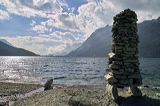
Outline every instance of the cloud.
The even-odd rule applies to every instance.
[[[45,37],[50,38],[50,36],[48,35],[42,34],[38,35],[41,37]]]
[[[63,43],[53,39],[49,38],[40,37],[39,35],[39,37],[25,36],[18,36],[16,37],[3,37],[3,39],[5,39],[9,42],[10,42],[16,47],[23,48],[34,52],[38,54],[40,53],[42,55],[53,54],[57,52],[59,52],[64,49],[62,45],[64,45]],[[53,52],[50,52],[51,51]]]
[[[42,23],[44,24],[52,26],[58,28],[70,31],[81,32],[85,33],[85,37],[87,38],[92,32],[98,28],[103,27],[108,24],[112,26],[113,18],[114,16],[125,9],[130,8],[136,11],[138,15],[139,21],[140,22],[141,22],[146,19],[148,19],[157,18],[160,12],[159,13],[160,5],[159,7],[160,1],[156,0],[151,1],[149,0],[129,0],[131,1],[125,0],[120,0],[122,1],[116,0],[86,0],[89,2],[84,4],[79,7],[69,7],[66,2],[65,0],[6,0],[4,1],[3,2],[4,6],[6,6],[8,11],[11,13],[27,17],[34,17],[38,16],[43,18],[47,18],[48,20]],[[64,5],[68,10],[73,9],[69,12],[65,12],[63,9]],[[75,11],[74,8],[78,8],[76,14],[72,12]],[[155,13],[159,12],[158,13],[158,14]]]
[[[124,11],[122,10],[129,8],[133,10],[137,13],[138,19],[139,21],[137,22],[141,22],[145,20],[149,20],[158,18],[160,15],[160,8],[159,4],[160,6],[160,1],[158,0],[151,0],[153,1],[149,0],[111,0],[110,2],[115,8],[113,9],[116,9],[117,15],[120,11]],[[101,0],[106,3],[106,5],[108,4],[106,0]]]
[[[72,31],[79,31],[80,33],[80,29],[79,26],[81,26],[77,23],[79,22],[78,19],[75,14],[71,13],[64,12],[62,13],[52,14],[48,15],[48,18],[47,16],[48,20],[44,22],[43,21],[43,25],[45,23],[47,25],[62,29]]]
[[[32,29],[30,30],[37,31],[37,33],[45,33],[45,31],[49,31],[50,30],[45,27],[46,26],[41,25],[37,25],[32,28],[30,28]]]
[[[57,38],[62,41],[63,41],[63,43],[72,45],[73,44],[77,42],[75,37],[74,36],[74,35],[69,32],[64,32],[64,33],[57,31],[54,32],[50,34],[50,35]]]
[[[125,9],[129,8],[136,12],[138,17],[139,22],[146,20],[155,19],[160,16],[160,0],[103,0],[85,0],[86,2],[80,5],[73,6],[72,1],[58,0],[0,0],[0,4],[7,8],[4,10],[0,10],[0,20],[11,19],[10,14],[12,14],[26,17],[31,18],[30,25],[29,31],[32,33],[32,31],[36,32],[40,36],[35,37],[29,36],[23,36],[25,37],[20,36],[12,37],[11,39],[7,38],[12,43],[18,46],[20,46],[40,54],[63,54],[68,52],[74,49],[79,46],[82,42],[90,36],[92,32],[99,28],[108,25],[106,24],[112,25],[114,16]],[[71,5],[69,5],[69,1]],[[21,42],[21,44],[18,43]]]
[[[57,1],[49,2],[45,2],[41,0],[19,0],[20,4],[29,8],[31,8],[37,10],[43,11],[47,13],[51,13],[56,11],[61,12],[62,10],[61,5],[56,2]]]
[[[63,9],[62,8],[60,4],[53,0],[54,1],[42,0],[6,0],[4,1],[0,1],[0,3],[4,5],[7,9],[8,12],[14,14],[27,17],[34,17],[38,16],[43,17],[47,17],[47,13],[54,13],[54,14],[58,12],[62,12]]]
[[[1,10],[0,11],[0,20],[9,20],[10,18],[9,14],[5,11]]]
[[[32,26],[33,26],[37,23],[33,20],[32,19],[32,23],[29,24]]]
[[[5,39],[16,47],[23,48],[34,52],[38,54],[45,55],[51,54],[56,55],[64,55],[75,49],[81,45],[82,44],[82,40],[75,38],[70,32],[66,32],[62,33],[62,32],[57,31],[49,35],[41,34],[39,35],[41,36],[34,36],[36,37],[30,36],[25,36],[9,37],[0,37],[1,39]],[[58,39],[53,39],[56,38]]]

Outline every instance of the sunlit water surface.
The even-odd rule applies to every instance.
[[[45,82],[49,77],[53,77],[54,78],[54,82],[52,83],[59,84],[69,84],[86,85],[90,85],[94,86],[105,87],[105,82],[104,75],[108,73],[108,72],[104,71],[106,70],[108,58],[102,57],[101,58],[97,57],[96,58],[90,57],[0,57],[0,80],[12,80],[24,82],[29,83],[38,83]],[[156,86],[160,86],[160,58],[140,58],[140,68],[142,69],[141,73],[143,78],[143,85]]]

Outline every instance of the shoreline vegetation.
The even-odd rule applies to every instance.
[[[118,88],[119,94],[119,101],[120,102],[116,103],[108,97],[105,93],[105,88],[96,88],[91,86],[83,85],[70,85],[56,84],[52,84],[53,88],[53,89],[45,91],[42,84],[28,84],[16,83],[4,82],[0,82],[0,106],[12,106],[40,106],[90,106],[158,106],[160,103],[160,88],[148,87],[150,86],[140,87],[140,88],[142,92],[143,96],[139,98],[133,97],[127,92],[127,88],[121,89],[123,88]]]

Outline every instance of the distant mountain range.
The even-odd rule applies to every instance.
[[[38,55],[34,53],[21,48],[12,47],[14,46],[5,40],[2,40],[1,38],[0,43],[0,56],[38,56]]]
[[[112,35],[111,31],[112,27],[107,25],[103,28],[98,29],[92,33],[90,37],[82,44],[82,46],[71,52],[67,55],[65,56],[76,57],[90,57],[95,56],[100,57],[104,57],[108,56],[108,54],[111,50],[111,42],[112,40],[111,35]],[[160,16],[159,18],[155,20],[145,21],[141,23],[138,24],[138,33],[140,38],[139,49],[139,56],[142,57],[160,57]]]

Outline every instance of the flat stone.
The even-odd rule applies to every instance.
[[[115,60],[120,61],[124,60],[123,59],[123,58],[118,57],[116,58],[115,59]]]
[[[124,54],[135,55],[137,53],[133,52],[124,52]]]
[[[116,46],[115,49],[118,50],[122,50],[123,46]]]
[[[156,96],[159,97],[160,97],[160,93],[156,93]]]
[[[125,79],[128,78],[124,75],[115,75],[113,76],[117,79]]]
[[[109,58],[112,58],[116,55],[114,53],[110,53],[108,54]]]
[[[126,44],[122,43],[117,43],[117,45],[118,45],[122,46]]]
[[[122,63],[126,66],[130,65],[130,63],[123,62],[125,63]]]
[[[124,73],[123,71],[116,70],[112,70],[110,71],[114,74],[120,74],[120,75]]]
[[[121,49],[114,49],[116,50],[115,53],[118,54],[122,54],[123,50]]]
[[[142,85],[142,77],[138,78],[133,78],[133,84],[138,84],[139,86]]]
[[[142,95],[142,94],[139,88],[137,87],[131,87],[133,86],[129,87],[129,88],[128,92],[133,94],[133,96],[137,97],[141,97]]]
[[[134,52],[138,49],[136,48],[126,48],[126,51],[130,52]]]
[[[115,101],[118,101],[118,95],[117,86],[108,84],[106,86],[106,92],[109,97]]]
[[[125,37],[121,38],[121,40],[129,40],[129,38],[128,37]]]
[[[119,69],[119,71],[124,72],[126,70],[122,69]]]
[[[114,77],[108,74],[104,76],[108,82],[109,84],[113,84],[117,82],[117,79]]]
[[[129,75],[128,78],[141,78],[141,75],[139,74],[131,74],[133,75]]]
[[[121,67],[119,65],[111,64],[107,66],[109,67],[107,68],[114,69],[119,69]]]
[[[125,68],[125,71],[133,73],[134,71],[134,69],[132,68]]]
[[[133,83],[133,79],[122,79],[117,81],[121,82],[120,83],[120,84],[127,85],[131,86]]]
[[[113,61],[114,64],[119,65],[123,65],[123,62],[121,61]]]

